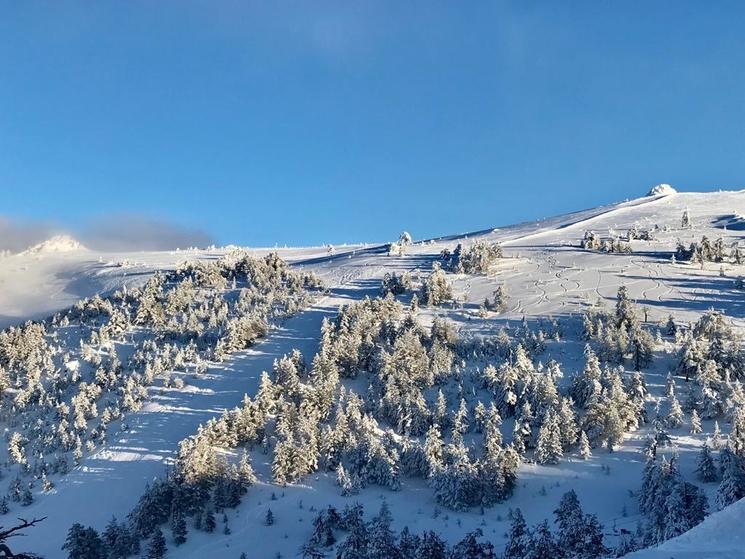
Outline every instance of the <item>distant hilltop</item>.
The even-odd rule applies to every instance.
[[[68,235],[57,235],[30,247],[21,253],[25,255],[36,254],[60,253],[87,250],[79,241]]]
[[[655,186],[648,192],[647,196],[659,196],[675,194],[677,193],[677,190],[669,184],[662,183]]]

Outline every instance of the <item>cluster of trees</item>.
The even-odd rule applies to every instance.
[[[478,529],[469,533],[459,542],[451,546],[432,530],[413,535],[406,527],[397,535],[392,528],[393,519],[387,504],[383,503],[378,514],[365,523],[362,504],[347,506],[341,513],[331,506],[322,511],[314,519],[312,537],[301,547],[299,555],[305,558],[319,559],[328,555],[335,546],[335,556],[340,559],[394,559],[398,558],[443,559],[594,559],[606,556],[610,550],[604,545],[602,527],[595,516],[583,513],[575,492],[571,491],[563,496],[558,507],[554,512],[556,528],[554,533],[546,519],[530,530],[519,508],[512,511],[505,549],[502,554],[497,554],[492,543],[483,539],[483,533]]]
[[[583,319],[584,338],[594,345],[597,355],[602,361],[622,365],[629,358],[635,370],[640,371],[651,363],[655,341],[651,334],[643,327],[639,317],[639,312],[635,304],[628,296],[628,292],[626,286],[621,286],[618,291],[615,312],[593,311],[586,313]]]
[[[609,238],[605,239],[593,231],[586,231],[581,242],[581,247],[586,250],[601,251],[609,253],[623,253],[627,254],[632,252],[630,244],[623,241],[618,237],[613,236]]]
[[[443,250],[440,256],[441,265],[446,270],[454,273],[477,274],[487,274],[493,265],[495,265],[499,259],[503,258],[502,246],[498,243],[490,243],[482,240],[478,240],[466,249],[460,242],[452,252],[447,249]]]
[[[505,311],[507,306],[507,299],[508,299],[506,287],[502,284],[499,284],[493,293],[491,301],[487,296],[479,309],[483,317],[488,312],[500,313]]]
[[[489,506],[509,498],[517,482],[517,468],[524,459],[552,465],[573,450],[586,459],[595,447],[615,448],[627,433],[646,421],[647,388],[640,370],[651,362],[654,340],[638,318],[638,310],[622,286],[614,312],[585,315],[585,365],[562,390],[557,381],[563,376],[559,363],[535,364],[547,338],[560,336],[559,324],[535,331],[525,322],[516,331],[502,330],[494,337],[461,338],[451,323],[438,318],[427,329],[417,320],[415,307],[404,307],[389,289],[385,297],[369,298],[342,308],[334,320],[322,323],[320,348],[309,366],[297,351],[276,361],[271,375],[264,373],[255,398],[211,421],[182,443],[175,469],[166,479],[152,483],[125,524],[118,525],[123,543],[150,539],[150,545],[160,547],[160,526],[169,525],[175,546],[187,539],[187,518],[196,529],[215,531],[215,513],[237,505],[254,480],[249,457],[251,452],[270,454],[274,482],[289,484],[319,470],[335,472],[341,494],[354,495],[370,484],[399,490],[405,477],[425,478],[439,504],[455,510]],[[691,413],[691,432],[701,432],[701,417],[715,417],[742,404],[738,378],[742,371],[739,344],[727,319],[712,310],[685,333],[670,320],[666,328],[682,345],[679,372],[687,371],[700,388],[680,406],[671,375],[667,386],[668,415],[655,418],[656,430],[639,502],[648,523],[637,535],[623,538],[626,550],[674,536],[701,521],[707,507],[702,492],[680,477],[675,459],[656,459],[656,444],[668,438],[663,427],[678,428],[684,421],[684,408]],[[726,449],[721,449],[719,467],[706,446],[697,473],[703,481],[721,480],[718,501],[720,507],[745,494],[745,414],[733,415],[733,429]],[[540,539],[542,549],[570,549],[560,535],[556,540],[545,525],[523,533],[523,551],[506,557],[545,557],[527,549]],[[323,528],[324,542],[335,541],[336,530],[355,532],[365,542],[364,523],[345,524],[344,513]],[[573,520],[583,534],[601,533],[596,521],[581,514]],[[719,406],[697,400],[705,386],[732,404]],[[505,443],[501,425],[503,417],[515,418],[510,441]],[[359,545],[344,544],[345,557],[368,557]],[[638,371],[628,374],[621,366],[629,359]],[[23,444],[13,444],[11,454],[22,458]],[[343,379],[356,379],[353,391],[343,384]]]
[[[382,296],[386,296],[389,292],[395,296],[404,294],[413,288],[413,282],[411,276],[408,272],[398,275],[395,273],[386,273],[383,278],[380,291]]]
[[[709,240],[707,236],[702,236],[701,241],[697,242],[693,242],[687,247],[679,241],[673,258],[677,261],[690,262],[703,265],[706,262],[714,262],[718,263],[729,262],[739,265],[745,263],[745,251],[735,242],[729,247],[726,246],[722,238],[718,238],[713,242]]]
[[[732,430],[728,436],[727,443],[723,446],[719,437],[718,424],[716,424],[715,432],[711,440],[711,448],[707,442],[702,447],[697,462],[695,473],[700,482],[707,483],[719,482],[716,499],[717,508],[721,509],[745,497],[745,408],[739,408],[733,419]],[[718,463],[716,462],[712,452],[712,446],[715,451],[718,450]]]
[[[317,277],[292,269],[274,254],[258,259],[238,251],[217,261],[187,263],[168,273],[156,273],[143,287],[120,290],[107,297],[94,296],[47,320],[31,322],[0,332],[0,418],[5,427],[10,469],[17,475],[0,507],[0,512],[8,512],[10,503],[31,504],[35,487],[48,492],[53,486],[49,476],[66,473],[72,461],[78,462],[85,453],[106,442],[111,423],[122,421],[127,412],[139,410],[148,393],[146,388],[158,380],[167,385],[181,386],[182,376],[172,377],[173,372],[202,374],[209,360],[221,360],[229,353],[246,347],[265,334],[271,322],[293,314],[312,301],[312,291],[320,287]]]
[[[741,340],[727,317],[719,311],[709,310],[693,326],[685,331],[677,331],[676,336],[680,344],[678,356],[677,373],[684,377],[686,381],[693,380],[689,384],[683,403],[684,410],[690,412],[694,411],[701,417],[707,419],[732,418],[737,410],[745,405],[745,393],[741,384],[745,376],[745,355],[741,347]]]
[[[423,304],[436,306],[453,300],[453,295],[452,288],[446,277],[446,275],[440,264],[436,262],[433,267],[433,272],[423,281],[421,292]]]
[[[323,321],[319,351],[309,367],[297,351],[276,361],[271,376],[265,373],[254,399],[246,397],[242,405],[201,427],[197,434],[183,442],[175,469],[166,479],[153,483],[129,518],[129,529],[140,538],[152,538],[155,527],[170,523],[175,542],[186,537],[185,517],[194,517],[193,525],[214,531],[214,513],[237,504],[254,479],[247,453],[257,450],[271,455],[273,481],[280,484],[292,483],[318,470],[335,472],[342,495],[354,495],[370,484],[399,490],[405,476],[426,479],[438,503],[455,510],[489,506],[509,498],[517,484],[517,469],[522,459],[553,465],[574,448],[586,459],[594,446],[606,445],[610,449],[643,420],[644,382],[640,374],[625,376],[619,368],[602,367],[595,353],[588,347],[586,368],[577,374],[565,394],[560,392],[556,382],[562,375],[558,362],[535,366],[534,359],[545,347],[545,338],[559,336],[558,324],[552,323],[549,332],[531,330],[526,320],[514,333],[503,330],[494,338],[461,339],[451,324],[437,317],[429,328],[422,327],[411,308],[405,308],[389,293],[386,297],[368,298],[342,308],[334,321]],[[515,416],[510,443],[503,442],[502,418]],[[244,448],[241,463],[231,463],[220,456]],[[341,379],[358,379],[353,385],[366,388],[358,393],[343,386]],[[497,360],[482,368],[467,365],[469,360]]]
[[[634,240],[651,241],[655,239],[655,235],[660,229],[659,225],[655,224],[651,229],[641,229],[635,224],[627,231],[627,238],[629,241]],[[663,227],[666,231],[667,226]]]
[[[659,436],[649,445],[649,456],[644,470],[642,486],[638,493],[639,507],[646,519],[639,538],[636,542],[637,547],[646,547],[677,536],[702,522],[706,514],[708,505],[705,493],[695,485],[683,479],[677,465],[677,458],[673,455],[669,460],[664,456],[658,458],[657,447]]]

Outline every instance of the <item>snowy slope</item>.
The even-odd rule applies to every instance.
[[[164,391],[127,420],[131,430],[112,436],[107,447],[89,456],[48,495],[40,495],[23,515],[50,517],[33,531],[34,544],[28,550],[52,557],[62,557],[60,546],[72,520],[102,528],[113,513],[121,518],[132,508],[147,481],[162,474],[182,438],[194,433],[199,424],[237,404],[244,394],[255,391],[260,373],[281,355],[299,347],[309,360],[318,344],[321,318],[333,315],[341,304],[375,294],[386,271],[428,273],[441,250],[476,239],[502,242],[507,257],[491,276],[451,276],[460,304],[445,313],[464,330],[495,333],[499,325],[519,321],[523,316],[569,318],[600,301],[611,304],[620,285],[627,285],[632,298],[648,309],[650,324],[665,319],[671,311],[682,321],[694,320],[709,307],[721,308],[738,321],[745,319],[744,297],[733,289],[733,278],[745,274],[744,266],[707,264],[703,269],[669,262],[676,243],[723,236],[728,243],[745,241],[737,216],[745,213],[745,191],[707,194],[682,194],[664,190],[643,198],[548,219],[472,233],[434,239],[410,246],[406,256],[389,256],[382,245],[339,247],[331,255],[325,247],[278,250],[284,259],[317,272],[330,288],[330,294],[313,308],[287,322],[258,346],[211,370],[206,379],[192,383],[189,391]],[[497,546],[508,525],[508,509],[520,506],[530,525],[550,515],[563,491],[574,488],[588,511],[597,514],[611,534],[622,528],[633,530],[639,518],[635,500],[628,492],[637,488],[641,479],[643,432],[637,432],[611,456],[600,452],[586,463],[573,455],[556,466],[524,465],[520,473],[520,486],[515,497],[484,512],[451,513],[432,520],[434,501],[426,487],[409,486],[397,494],[372,487],[359,496],[374,513],[383,497],[391,504],[398,529],[407,524],[413,531],[433,527],[452,540],[479,526]],[[122,254],[101,254],[83,250],[63,252],[32,252],[0,259],[0,327],[65,308],[81,298],[145,280],[155,270],[172,268],[185,259],[215,259],[226,251],[218,250]],[[279,488],[265,481],[252,489],[242,505],[230,513],[231,536],[193,533],[175,557],[203,557],[209,548],[211,557],[237,558],[241,551],[252,551],[245,542],[259,541],[260,557],[296,555],[298,544],[308,536],[313,507],[347,503],[327,475],[318,474],[293,487]],[[662,228],[654,241],[632,241],[634,251],[630,256],[584,251],[577,246],[586,229],[603,235],[635,226],[646,229],[656,224]],[[498,317],[479,318],[478,305],[500,284],[508,286],[509,310]],[[582,365],[581,344],[555,344],[545,357],[560,360],[566,377]],[[690,477],[695,453],[706,435],[689,436],[677,434],[683,472]],[[278,520],[268,541],[262,519],[272,492],[280,496],[270,504]],[[664,359],[647,373],[649,385],[662,387],[669,363]],[[689,210],[694,227],[680,229],[682,211]],[[664,545],[685,545],[685,535]],[[257,471],[266,480],[266,466],[256,466]],[[613,471],[610,485],[604,468]],[[732,518],[743,512],[739,502]],[[716,515],[698,530],[715,523]]]
[[[745,533],[743,533],[743,522],[745,522],[745,498],[721,511],[712,514],[702,523],[679,537],[669,540],[658,546],[627,555],[627,559],[739,559],[745,556]]]

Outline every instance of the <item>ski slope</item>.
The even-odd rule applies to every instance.
[[[464,331],[495,333],[501,325],[527,319],[575,317],[592,305],[613,303],[619,286],[627,285],[630,297],[647,310],[647,323],[663,322],[671,312],[682,322],[693,321],[710,307],[724,310],[740,324],[745,318],[745,297],[734,289],[734,278],[745,274],[745,266],[707,264],[702,268],[669,262],[677,243],[722,236],[728,243],[745,241],[745,191],[712,193],[665,193],[543,220],[417,242],[402,256],[389,256],[383,244],[337,246],[331,255],[326,247],[277,250],[284,259],[320,274],[330,293],[310,309],[287,321],[256,346],[211,369],[204,379],[190,379],[188,390],[154,389],[149,404],[126,418],[129,428],[111,436],[106,447],[85,457],[80,466],[58,481],[52,493],[36,495],[35,503],[23,510],[25,516],[47,517],[24,543],[26,549],[50,558],[62,557],[61,544],[72,521],[102,529],[114,513],[121,519],[132,508],[148,481],[163,474],[181,439],[193,434],[201,423],[240,403],[244,393],[254,394],[262,371],[271,369],[273,360],[298,347],[310,361],[317,346],[323,317],[332,317],[340,305],[376,294],[385,272],[428,274],[441,251],[475,239],[501,242],[507,256],[489,276],[450,275],[459,304],[441,311]],[[520,507],[531,525],[551,515],[562,493],[575,488],[586,511],[597,514],[611,539],[622,529],[634,530],[639,517],[635,498],[629,492],[639,487],[644,459],[641,450],[646,432],[629,434],[625,443],[612,455],[599,450],[588,462],[571,455],[557,466],[522,465],[519,488],[513,498],[484,512],[445,513],[433,519],[434,499],[426,487],[412,483],[397,494],[371,487],[357,497],[373,515],[384,498],[390,503],[398,529],[407,524],[413,531],[435,529],[452,541],[479,527],[499,550],[510,508]],[[156,270],[173,268],[186,259],[218,259],[228,249],[102,254],[74,247],[65,251],[33,251],[0,258],[0,327],[44,316],[94,294],[145,281]],[[332,475],[314,474],[302,483],[281,489],[269,482],[269,464],[254,464],[260,480],[236,510],[229,511],[231,535],[210,535],[191,530],[188,543],[168,556],[235,558],[244,550],[251,557],[295,556],[300,543],[307,538],[315,509],[334,503],[341,508],[351,500],[340,497]],[[727,539],[705,556],[697,546],[709,533],[738,534],[733,528],[744,512],[742,502],[710,518],[692,532],[631,557],[744,557],[735,554],[739,540]],[[633,254],[607,254],[578,248],[584,232],[624,231],[635,225],[641,228],[661,227],[654,241],[632,241]],[[582,345],[575,343],[551,344],[545,357],[560,360],[566,378],[582,365]],[[480,318],[477,307],[500,283],[507,287],[510,308],[498,317]],[[690,478],[696,451],[706,436],[681,433],[673,433],[680,451],[682,472]],[[658,360],[646,376],[651,389],[660,393],[672,356]],[[278,522],[270,528],[263,526],[263,515],[270,504]],[[694,226],[680,229],[681,214],[688,209]],[[255,249],[259,255],[277,249]]]

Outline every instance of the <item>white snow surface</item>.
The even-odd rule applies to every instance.
[[[501,325],[533,317],[570,317],[598,301],[610,306],[620,285],[627,285],[631,297],[649,312],[648,322],[662,321],[672,312],[679,321],[693,321],[710,307],[724,309],[740,327],[745,316],[745,297],[733,288],[734,278],[745,274],[745,266],[709,264],[703,268],[669,262],[676,243],[723,236],[728,243],[745,241],[745,231],[722,227],[720,219],[745,214],[745,191],[702,194],[653,189],[652,196],[537,221],[413,243],[404,257],[387,256],[384,245],[337,246],[332,255],[326,247],[254,250],[257,255],[275,250],[288,261],[318,273],[330,288],[330,295],[273,331],[259,345],[211,368],[204,379],[189,379],[189,390],[153,389],[151,401],[140,411],[127,416],[128,430],[111,434],[107,446],[90,454],[66,476],[55,480],[56,488],[49,494],[36,494],[34,504],[22,510],[24,517],[48,517],[22,541],[24,549],[52,558],[65,556],[60,548],[70,525],[74,520],[101,530],[115,513],[122,520],[139,498],[147,482],[163,474],[182,439],[196,432],[198,425],[238,404],[245,393],[254,394],[262,370],[270,370],[273,360],[298,347],[309,361],[317,347],[322,317],[333,316],[340,305],[376,293],[385,272],[428,273],[441,250],[477,239],[502,242],[507,257],[490,276],[449,276],[463,307],[449,312],[461,329],[494,334]],[[252,457],[259,480],[236,510],[228,511],[232,533],[226,536],[190,530],[188,542],[168,557],[236,559],[243,550],[252,558],[293,557],[312,529],[313,510],[331,504],[341,507],[357,500],[366,504],[366,515],[376,513],[382,498],[390,504],[398,530],[407,524],[413,532],[432,528],[452,542],[478,527],[500,552],[510,508],[520,507],[531,525],[550,516],[563,492],[574,488],[587,512],[596,513],[608,532],[635,528],[640,516],[633,492],[641,483],[644,431],[629,434],[625,443],[612,454],[599,450],[586,462],[571,454],[556,466],[522,465],[519,474],[519,486],[513,498],[484,512],[447,513],[433,519],[434,498],[423,482],[408,481],[399,493],[371,487],[352,499],[340,497],[332,476],[317,472],[299,484],[283,488],[268,482],[269,457]],[[81,298],[144,282],[155,270],[172,268],[187,259],[217,259],[226,249],[105,254],[86,250],[28,252],[0,259],[0,327],[67,308]],[[691,532],[655,548],[631,556],[640,558],[745,557],[736,523],[745,518],[745,505],[741,502],[711,517]],[[605,235],[634,226],[641,228],[661,227],[654,241],[632,241],[634,253],[626,255],[584,251],[577,246],[586,229]],[[684,427],[671,433],[679,450],[682,473],[691,479],[696,454],[706,435],[690,435]],[[508,286],[509,310],[495,318],[479,319],[477,306],[500,284]],[[560,360],[565,377],[583,366],[581,344],[557,344],[544,357]],[[647,372],[648,385],[662,387],[669,364],[663,361]],[[272,492],[279,498],[270,502],[277,521],[271,528],[262,523]],[[693,227],[681,230],[681,215],[688,208]],[[717,485],[705,488],[711,499]],[[612,482],[603,472],[611,467]]]

